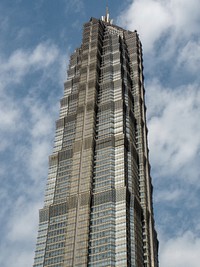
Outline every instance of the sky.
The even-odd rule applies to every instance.
[[[70,55],[81,43],[82,25],[92,17],[100,18],[105,13],[106,1],[110,10],[110,16],[114,19],[114,23],[129,30],[137,30],[143,45],[144,69],[146,96],[149,147],[150,151],[151,175],[153,179],[154,191],[154,208],[156,227],[160,244],[159,253],[160,267],[199,267],[200,235],[200,118],[200,0],[112,0],[108,1],[78,0],[39,0],[35,1],[19,0],[0,0],[0,168],[0,252],[0,267],[25,267],[32,266],[37,235],[38,221],[38,211],[43,205],[44,193],[48,170],[48,157],[52,152],[55,130],[55,123],[59,113],[59,101],[63,94],[63,84],[66,80],[66,73]]]

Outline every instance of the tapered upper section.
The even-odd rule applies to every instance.
[[[53,152],[49,159],[49,171],[44,208],[40,210],[40,222],[34,267],[133,267],[158,267],[157,250],[158,244],[154,224],[152,201],[152,189],[148,156],[147,132],[141,43],[136,32],[127,31],[115,25],[111,25],[112,21],[109,17],[108,7],[106,13],[101,20],[93,18],[88,22],[84,24],[82,44],[71,56],[64,93],[61,103],[59,119],[56,123],[56,129],[55,144]]]

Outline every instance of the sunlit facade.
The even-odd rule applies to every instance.
[[[87,267],[158,267],[158,243],[154,225],[152,201],[152,189],[147,140],[146,111],[144,99],[144,88],[142,58],[142,48],[137,32],[130,32],[112,24],[108,13],[100,20],[92,18],[84,26],[82,44],[71,56],[63,97],[60,102],[60,116],[56,123],[56,131],[54,149],[49,158],[49,171],[45,196],[44,206],[40,211],[39,228],[34,263],[34,267]]]

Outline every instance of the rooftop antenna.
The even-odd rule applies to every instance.
[[[108,4],[106,7],[106,12],[105,21],[108,22],[109,22],[109,15]]]
[[[109,16],[108,2],[107,0],[106,11],[106,12],[105,16],[102,16],[101,20],[102,18],[102,21],[112,24],[113,22],[114,21],[110,19]]]

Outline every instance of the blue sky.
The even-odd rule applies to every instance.
[[[23,267],[32,266],[38,225],[38,210],[43,206],[43,198],[48,169],[48,156],[52,151],[55,121],[58,117],[59,107],[59,101],[63,93],[63,84],[66,79],[66,71],[70,53],[81,44],[82,24],[89,20],[91,16],[98,18],[105,13],[106,1],[78,0],[39,0],[35,1],[15,0],[0,0],[0,140],[0,220],[1,224],[0,231],[1,240],[0,245],[0,267]],[[200,0],[127,0],[123,1],[115,0],[109,0],[108,4],[110,8],[110,13],[115,23],[130,30],[137,29],[143,44],[146,98],[149,134],[148,134],[154,191],[154,209],[157,229],[160,242],[160,267],[199,267],[200,235],[200,133],[200,78],[199,74],[200,64]]]

